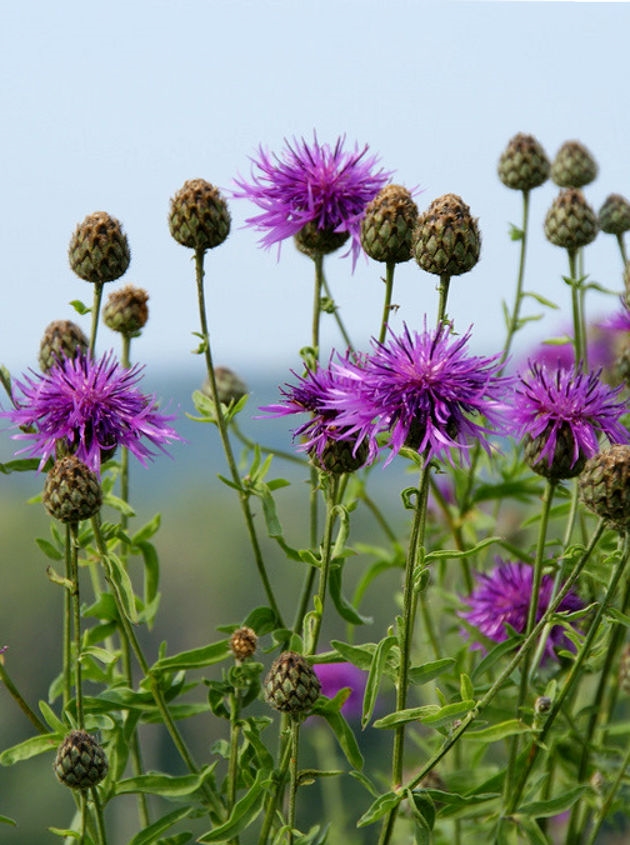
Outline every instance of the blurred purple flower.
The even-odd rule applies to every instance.
[[[346,427],[339,425],[338,420],[340,412],[336,407],[343,407],[350,403],[359,386],[361,369],[360,364],[347,375],[344,367],[333,364],[332,359],[327,367],[318,366],[315,370],[308,369],[302,377],[293,372],[297,380],[295,385],[286,384],[281,390],[284,401],[259,408],[269,417],[278,417],[301,413],[310,413],[311,417],[293,431],[294,438],[303,437],[305,441],[300,445],[300,449],[309,453],[315,452],[319,459],[330,440],[350,439],[358,450],[363,438],[358,438],[353,434],[347,436]],[[347,359],[340,359],[343,364]],[[370,457],[374,457],[374,449]]]
[[[374,352],[358,365],[348,359],[333,365],[343,377],[355,379],[358,388],[351,394],[334,399],[329,405],[339,411],[337,423],[362,440],[367,437],[374,450],[379,432],[389,431],[392,452],[387,462],[405,445],[430,458],[436,456],[451,458],[450,450],[455,448],[465,459],[472,440],[479,440],[484,449],[490,450],[485,436],[501,428],[502,396],[512,379],[497,376],[501,366],[498,355],[490,357],[471,356],[465,351],[471,332],[456,337],[450,325],[441,325],[437,330],[429,331],[426,327],[422,333],[413,332],[405,325],[401,337],[392,332],[388,343],[373,342]],[[494,427],[487,427],[473,421],[472,416],[484,417]]]
[[[367,678],[366,673],[350,663],[343,662],[341,663],[313,664],[314,669],[320,681],[322,694],[329,698],[333,698],[341,689],[350,688],[351,692],[342,707],[342,713],[348,718],[361,718],[363,697]]]
[[[307,224],[316,223],[318,228],[336,232],[347,232],[352,238],[351,251],[354,265],[360,253],[360,220],[366,206],[386,183],[391,175],[382,169],[376,170],[378,156],[367,156],[368,145],[360,149],[356,144],[353,151],[344,150],[345,136],[339,137],[334,147],[319,143],[315,133],[311,144],[302,138],[289,143],[285,138],[285,147],[279,155],[271,155],[259,146],[258,159],[252,158],[251,180],[235,179],[237,190],[233,192],[234,198],[248,198],[262,209],[261,213],[247,219],[246,223],[264,234],[260,242],[266,248],[294,236]]]
[[[478,585],[465,601],[471,610],[459,612],[459,616],[481,632],[485,637],[498,643],[506,640],[508,636],[507,625],[522,634],[526,628],[533,581],[533,567],[521,562],[504,562],[497,556],[496,565],[490,573],[476,573]],[[546,658],[556,657],[556,649],[574,649],[561,626],[556,625],[551,630],[544,652]],[[537,623],[550,605],[554,579],[549,575],[542,575],[536,618]],[[574,612],[585,606],[574,592],[570,591],[560,604],[558,612]]]
[[[627,443],[630,439],[629,431],[618,421],[627,411],[625,403],[616,399],[623,387],[612,388],[598,380],[601,373],[577,373],[572,369],[560,368],[552,369],[533,363],[528,374],[520,377],[515,390],[515,399],[508,412],[517,437],[528,436],[533,439],[544,435],[546,441],[540,452],[539,460],[546,459],[549,466],[553,461],[559,436],[568,430],[573,444],[572,466],[581,458],[588,458],[600,451],[598,437],[603,434],[613,443]]]
[[[56,454],[57,442],[64,441],[68,449],[96,473],[100,472],[101,454],[123,445],[144,465],[155,453],[146,445],[145,441],[165,452],[165,443],[182,439],[167,423],[175,417],[157,413],[155,397],[144,395],[136,386],[141,378],[142,367],[137,365],[128,369],[121,367],[110,353],[95,361],[80,353],[74,359],[62,358],[45,374],[33,373],[14,383],[22,394],[14,409],[0,413],[16,426],[32,429],[13,435],[13,439],[33,441],[31,445],[17,452],[41,457],[40,468]]]
[[[597,323],[598,327],[605,331],[611,331],[625,333],[630,333],[630,311],[625,296],[620,296],[621,309],[613,315]]]

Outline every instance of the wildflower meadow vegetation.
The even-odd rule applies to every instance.
[[[29,701],[7,642],[0,656],[3,708],[13,703],[30,723],[30,735],[0,752],[0,764],[17,767],[34,757],[74,799],[74,813],[41,820],[41,842],[121,845],[111,834],[121,800],[135,800],[132,845],[210,843],[275,845],[544,844],[582,845],[629,840],[630,739],[630,569],[630,433],[627,426],[630,361],[630,271],[623,237],[630,228],[630,202],[615,193],[595,212],[586,198],[599,166],[581,142],[568,141],[551,162],[537,138],[518,133],[498,157],[498,176],[516,201],[514,290],[505,292],[505,343],[489,354],[473,353],[481,327],[462,324],[449,314],[449,285],[484,260],[479,223],[462,197],[451,193],[425,202],[423,192],[396,184],[378,156],[345,140],[293,139],[275,154],[261,147],[252,158],[250,172],[222,191],[203,179],[188,180],[170,199],[169,232],[192,256],[199,307],[198,352],[208,377],[192,397],[191,414],[222,447],[221,493],[239,515],[250,552],[230,566],[248,586],[242,617],[218,619],[214,639],[178,653],[165,640],[153,654],[143,644],[142,629],[170,624],[160,616],[160,516],[136,525],[132,479],[134,459],[147,466],[182,438],[174,415],[160,412],[156,397],[142,391],[143,366],[132,362],[132,346],[148,320],[148,292],[128,284],[102,294],[129,269],[130,249],[121,222],[102,210],[86,216],[69,239],[71,270],[93,288],[93,302],[73,301],[78,321],[51,321],[41,341],[38,366],[21,375],[3,371],[2,425],[11,432],[16,454],[3,456],[5,483],[24,471],[42,479],[39,500],[50,516],[50,535],[37,539],[52,590],[64,591],[63,611],[57,623],[62,665],[51,667],[47,701]],[[248,222],[266,249],[298,248],[313,272],[312,332],[290,362],[275,401],[255,408],[239,375],[215,364],[207,289],[213,285],[212,254],[231,235],[230,203],[250,204]],[[556,282],[571,289],[570,331],[515,359],[513,340],[528,323],[555,304],[548,279],[542,295],[525,271],[528,243],[543,236],[566,253],[566,275]],[[340,250],[349,274],[358,261],[369,261],[384,289],[382,314],[367,348],[356,348],[325,272],[326,257]],[[396,313],[395,267],[415,261],[435,302],[425,315]],[[238,422],[243,418],[289,420],[294,437],[278,449],[243,435]],[[592,282],[588,245],[600,234],[620,256],[618,277]],[[308,490],[300,544],[284,524],[282,492],[294,484]],[[145,764],[148,730],[159,731],[177,765],[157,771]],[[559,189],[544,219],[530,222],[530,194],[550,178]],[[187,721],[212,721],[216,742],[191,747],[183,727]],[[587,309],[591,290],[609,294],[610,317],[596,324]],[[384,480],[397,466],[403,481],[396,503],[381,496]],[[119,352],[99,349],[100,320],[120,335]],[[334,321],[339,339],[334,349],[321,349],[320,326]],[[363,599],[376,592],[385,625],[366,616]],[[301,586],[288,602],[281,581],[298,572]],[[379,542],[362,538],[360,515],[367,515]],[[0,829],[21,824],[0,802]]]

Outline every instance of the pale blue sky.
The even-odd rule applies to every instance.
[[[479,218],[483,239],[482,260],[473,272],[453,281],[449,312],[462,330],[474,322],[473,347],[492,352],[504,339],[500,297],[512,297],[518,249],[507,238],[508,223],[520,219],[520,195],[505,188],[496,177],[496,161],[509,138],[521,130],[536,135],[551,157],[566,139],[580,139],[598,159],[601,175],[585,192],[596,211],[609,193],[630,194],[627,40],[630,29],[630,6],[624,3],[493,3],[403,0],[272,0],[111,0],[107,3],[23,1],[4,6],[0,42],[2,129],[1,135],[0,282],[2,289],[0,360],[15,372],[35,363],[40,337],[49,320],[75,317],[67,303],[76,297],[91,302],[92,287],[74,276],[67,263],[66,248],[75,224],[92,211],[105,210],[122,220],[132,248],[132,264],[124,279],[150,291],[151,320],[133,352],[150,366],[201,367],[190,353],[198,327],[191,253],[171,240],[166,223],[169,199],[187,178],[202,177],[228,190],[237,172],[248,173],[248,159],[259,143],[280,150],[284,137],[318,134],[321,141],[334,141],[339,134],[370,147],[403,185],[421,185],[420,208],[447,191],[460,194]],[[255,209],[242,200],[231,202],[233,229],[229,240],[207,257],[207,292],[215,360],[246,371],[250,361],[282,380],[286,369],[297,365],[297,350],[309,341],[312,265],[287,242],[280,257],[257,248],[257,234],[240,226]],[[361,261],[352,276],[350,262],[333,256],[327,262],[328,279],[356,344],[365,345],[380,316],[383,266]],[[549,183],[532,194],[532,245],[526,286],[565,304],[566,254],[543,239],[540,224],[557,189]],[[394,323],[420,324],[424,312],[436,313],[435,279],[410,262],[398,270],[394,301],[402,305]],[[622,263],[613,237],[601,234],[586,255],[586,267],[599,282],[618,288]],[[98,343],[102,352],[117,342],[105,328]],[[615,303],[592,300],[596,310],[613,310]],[[339,343],[330,320],[325,342]]]

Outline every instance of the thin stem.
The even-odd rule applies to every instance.
[[[630,765],[630,744],[624,756],[620,767],[608,793],[598,809],[594,823],[587,841],[585,845],[596,845],[600,830],[609,813],[613,803],[626,776],[627,769]]]
[[[314,287],[312,319],[311,342],[316,358],[319,359],[320,334],[321,310],[321,295],[323,284],[323,255],[319,252],[314,254],[313,258],[315,266]]]
[[[625,245],[624,236],[623,232],[616,235],[617,241],[620,251],[623,263],[623,267],[625,268],[628,260]]]
[[[294,842],[293,831],[295,827],[296,811],[296,802],[298,786],[298,764],[299,734],[300,722],[296,718],[291,718],[290,725],[290,745],[291,749],[290,753],[289,776],[290,780],[289,791],[288,818],[289,834],[288,843],[290,845]]]
[[[124,502],[129,503],[130,498],[129,477],[129,452],[128,448],[123,446],[121,449],[121,474],[120,478],[121,488],[121,497]],[[130,368],[131,364],[130,359],[130,350],[131,338],[127,335],[123,333],[122,338],[121,365],[126,369]],[[128,526],[128,517],[126,513],[121,513],[120,518],[120,524],[123,531],[126,531]]]
[[[318,594],[320,612],[316,615],[312,633],[312,640],[308,653],[312,655],[316,650],[321,629],[330,568],[334,526],[337,518],[337,499],[339,487],[339,476],[330,474],[327,489],[327,509],[322,546],[322,555],[319,570],[320,576]]]
[[[121,628],[129,643],[139,665],[143,673],[149,682],[150,690],[163,722],[179,754],[191,773],[198,774],[199,769],[184,741],[171,714],[156,677],[151,673],[150,668],[138,640],[126,614],[123,602],[112,574],[107,547],[101,531],[100,519],[97,513],[92,519],[92,524],[101,562],[104,568],[106,579],[110,587],[117,609]],[[223,809],[217,796],[206,784],[204,788],[204,794],[208,797],[217,813],[222,816]]]
[[[247,492],[243,487],[231,446],[227,425],[219,398],[212,356],[206,313],[204,286],[204,249],[195,249],[196,276],[201,332],[206,365],[215,410],[217,425],[232,481],[236,487],[254,556],[256,565],[269,605],[277,617],[279,627],[285,627],[269,580],[257,535]]]
[[[63,635],[63,704],[64,710],[68,703],[71,697],[72,675],[71,671],[72,635],[72,598],[69,588],[64,589],[64,612]],[[70,529],[70,525],[67,523],[65,534],[65,572],[67,581],[72,583],[72,546]]]
[[[533,578],[525,632],[525,636],[529,635],[535,626],[542,578],[548,523],[555,490],[556,482],[548,480],[545,487],[542,511],[539,526],[536,554],[533,570]],[[506,803],[510,796],[517,766],[520,741],[519,734],[512,736],[509,758],[504,787],[504,799]],[[521,671],[517,709],[517,718],[520,718],[521,711],[525,703],[530,685],[531,652],[527,652],[524,656]],[[545,645],[543,641],[541,648]]]
[[[386,270],[385,283],[386,287],[380,333],[379,334],[379,343],[383,343],[387,335],[387,330],[389,318],[391,311],[391,305],[395,268],[396,266],[394,261],[388,261],[386,264]]]
[[[396,711],[405,710],[407,699],[412,633],[415,619],[417,592],[415,584],[417,574],[416,569],[421,549],[423,545],[426,522],[426,510],[430,464],[425,461],[416,492],[416,503],[410,537],[404,578],[402,623],[398,631],[400,658],[396,692]],[[401,723],[395,730],[392,760],[392,783],[394,788],[398,788],[403,780],[405,725]],[[396,806],[387,816],[381,830],[379,845],[386,845],[390,841],[398,809]]]
[[[353,350],[353,345],[348,332],[340,315],[339,310],[335,305],[334,307],[333,316],[340,332],[346,347],[349,350]],[[334,301],[326,278],[322,269],[322,275],[321,277],[322,285],[327,296],[334,305]]]
[[[446,310],[448,295],[450,284],[450,274],[441,274],[439,286],[439,299],[437,323],[438,330],[446,318]]]
[[[75,687],[77,722],[80,729],[84,729],[84,722],[81,663],[81,632],[79,579],[78,570],[78,555],[79,547],[77,523],[70,523],[70,579],[72,583],[72,606],[75,661]]]
[[[579,677],[582,666],[588,655],[591,647],[597,634],[602,620],[614,595],[627,563],[628,553],[627,543],[623,554],[614,571],[605,595],[590,626],[587,634],[573,663],[562,688],[553,703],[552,708],[537,740],[532,746],[525,765],[521,769],[519,779],[511,795],[507,808],[507,813],[513,813],[517,808],[532,768],[541,748],[545,748],[545,739],[566,699]]]
[[[92,787],[90,789],[94,807],[100,841],[100,845],[107,845],[107,838],[105,825],[103,811],[98,792],[97,787]]]
[[[289,741],[284,743],[280,762],[277,770],[276,779],[276,790],[269,796],[265,816],[258,841],[260,845],[267,845],[270,832],[272,828],[275,814],[280,798],[283,793],[284,785],[287,773],[290,763],[290,757],[292,749],[291,742]]]
[[[424,764],[405,788],[412,789],[416,788],[427,774],[441,761],[460,738],[494,698],[506,681],[523,660],[526,652],[533,647],[544,628],[547,622],[556,611],[581,574],[596,546],[605,528],[601,520],[590,542],[553,602],[549,604],[546,612],[487,691],[476,704],[462,719],[460,723],[445,740],[439,750]]]
[[[519,318],[523,295],[523,287],[525,267],[527,243],[529,212],[529,190],[522,190],[523,206],[519,262],[515,298],[512,312],[510,316],[506,340],[501,360],[505,362],[509,355],[513,339],[519,327]]]
[[[572,310],[574,333],[575,371],[577,372],[581,367],[586,368],[586,352],[583,317],[581,303],[580,290],[578,284],[576,264],[577,252],[575,249],[568,249],[569,273],[571,281]]]
[[[90,356],[94,358],[95,352],[96,340],[98,327],[98,323],[102,298],[104,285],[104,282],[94,282],[94,293],[92,311],[91,333],[90,336],[89,348]]]
[[[21,694],[11,679],[6,670],[3,658],[0,656],[0,679],[11,696],[28,719],[39,733],[45,734],[50,731],[47,727],[30,707]]]

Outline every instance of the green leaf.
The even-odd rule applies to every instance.
[[[518,227],[514,224],[510,223],[509,226],[509,236],[512,241],[519,241],[523,239],[524,233],[523,229]]]
[[[618,609],[613,607],[608,607],[605,614],[609,619],[627,628],[630,628],[630,616],[629,616]]]
[[[9,474],[16,472],[36,471],[38,469],[40,461],[36,458],[31,459],[22,459],[10,461],[6,463],[0,463],[0,471],[4,474]]]
[[[235,804],[227,821],[198,838],[196,842],[205,843],[224,842],[232,839],[245,830],[258,815],[261,810],[265,791],[269,783],[268,776],[265,772],[259,771],[253,784],[246,794]]]
[[[313,712],[321,716],[326,720],[338,741],[339,745],[350,765],[356,770],[361,770],[364,763],[355,735],[351,728],[340,711],[341,704],[335,706],[335,700],[323,703],[324,699],[320,699],[314,704]]]
[[[14,763],[26,760],[43,753],[50,751],[55,750],[58,745],[60,740],[58,734],[53,734],[39,735],[28,739],[3,751],[0,755],[0,765],[6,766],[13,765]]]
[[[436,812],[435,806],[431,798],[425,790],[412,791],[406,788],[405,792],[414,822],[415,832],[415,845],[431,845],[432,841],[431,833],[434,827]]]
[[[47,540],[40,538],[36,538],[35,541],[38,546],[45,556],[52,560],[59,561],[64,559],[64,553]]]
[[[563,794],[553,798],[545,800],[532,802],[520,807],[519,814],[525,815],[537,818],[544,817],[550,817],[564,813],[572,807],[581,797],[589,787],[581,785],[568,790]]]
[[[215,664],[228,658],[231,653],[228,639],[206,646],[182,652],[175,655],[159,659],[151,668],[152,673],[167,671],[177,671],[203,667]]]
[[[110,552],[107,556],[109,573],[122,603],[123,609],[128,619],[134,624],[138,623],[138,618],[135,601],[135,596],[132,583],[128,573],[125,567],[117,555]]]
[[[522,635],[510,637],[506,640],[498,644],[489,651],[475,668],[472,673],[472,677],[473,681],[479,679],[485,672],[490,670],[494,665],[506,655],[514,651],[522,641]]]
[[[114,788],[114,794],[146,793],[158,795],[169,798],[179,798],[188,796],[200,789],[212,774],[217,762],[201,769],[198,773],[180,776],[173,776],[154,772],[125,779],[117,783]]]
[[[354,625],[371,624],[372,618],[361,615],[347,599],[342,595],[342,567],[332,568],[329,575],[329,587],[330,595],[337,611],[344,620]]]
[[[161,514],[157,512],[152,519],[143,526],[132,536],[131,541],[132,545],[137,546],[151,539],[159,529],[161,524]]]
[[[185,806],[177,809],[164,816],[137,834],[127,845],[155,845],[157,836],[167,830],[179,821],[189,816],[195,808],[191,806]]]
[[[388,636],[379,642],[374,653],[369,669],[369,673],[364,693],[361,723],[364,729],[367,725],[372,717],[383,674],[389,654],[398,643],[396,636]]]
[[[185,845],[191,841],[193,837],[192,832],[184,832],[168,837],[159,839],[156,843],[156,845]]]
[[[455,658],[443,658],[418,666],[410,668],[408,675],[409,682],[415,685],[422,685],[432,680],[453,666]]]
[[[472,547],[462,551],[449,549],[432,551],[424,556],[425,563],[435,560],[450,559],[457,559],[466,558],[476,553],[489,545],[501,542],[502,538],[498,537],[489,537]]]
[[[256,608],[250,612],[242,625],[250,627],[260,636],[270,633],[278,627],[279,621],[275,612],[270,607],[264,606]]]
[[[48,726],[61,737],[65,736],[68,729],[67,725],[59,719],[52,709],[46,701],[41,700],[38,705],[41,713]]]
[[[506,737],[531,732],[531,728],[518,719],[511,719],[482,729],[471,731],[467,731],[464,735],[465,739],[471,741],[477,741],[489,743],[505,739]]]
[[[365,670],[369,670],[371,665],[376,646],[375,644],[371,643],[364,644],[360,646],[351,645],[337,640],[332,640],[331,645],[344,660],[351,663],[361,669]]]
[[[14,826],[18,825],[16,821],[8,817],[1,815],[0,816],[0,823],[8,824]]]
[[[472,700],[466,700],[452,703],[441,707],[437,705],[425,705],[420,707],[406,709],[392,713],[374,722],[374,727],[381,728],[394,728],[401,724],[415,721],[436,727],[449,723],[453,720],[465,715],[475,707],[476,702]]]
[[[474,695],[474,688],[470,678],[467,674],[463,673],[460,676],[460,696],[462,700],[473,700],[475,696]]]
[[[69,303],[79,315],[85,315],[91,313],[92,309],[84,304],[81,300],[76,299],[69,302]]]
[[[388,792],[378,797],[370,806],[357,822],[357,827],[364,827],[374,823],[393,810],[400,804],[403,796],[395,792]]]
[[[278,517],[275,500],[267,484],[260,483],[258,487],[257,493],[260,497],[262,501],[264,518],[267,529],[268,536],[274,538],[283,537],[282,527]]]
[[[522,293],[523,298],[528,297],[533,299],[540,304],[546,307],[551,309],[558,310],[560,306],[538,293],[529,291],[525,291]]]

